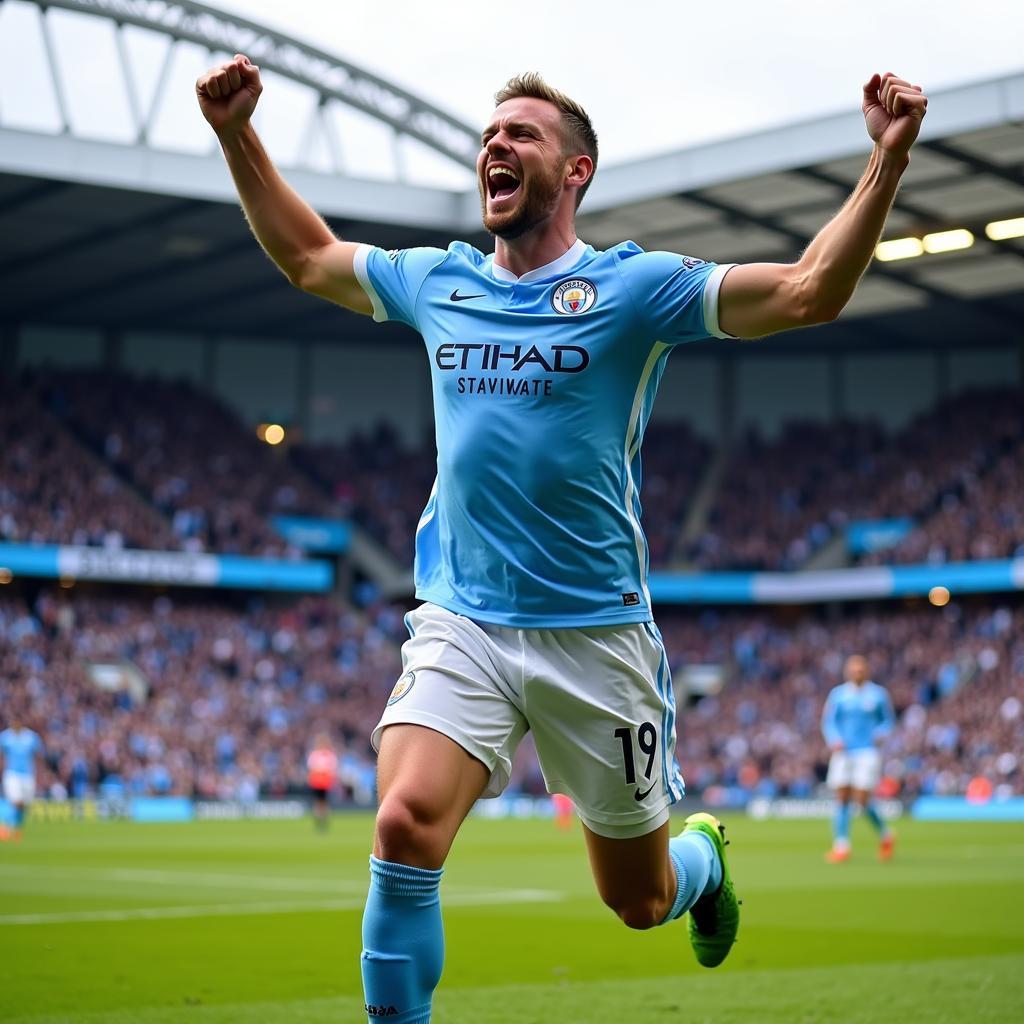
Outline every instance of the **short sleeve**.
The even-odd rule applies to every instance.
[[[718,264],[667,252],[644,252],[636,247],[623,252],[620,267],[624,281],[642,318],[647,322],[653,337],[668,344],[675,344],[698,340],[708,337],[727,338],[732,337],[720,329],[718,317],[718,301],[721,282],[734,264]]]
[[[425,247],[386,251],[372,245],[360,245],[356,252],[354,263],[355,274],[373,307],[373,319],[378,322],[396,320],[418,329],[415,312],[416,299],[427,274],[444,260],[447,254],[445,250]]]

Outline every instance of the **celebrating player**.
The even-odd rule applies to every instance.
[[[831,863],[842,863],[850,858],[851,795],[880,835],[879,858],[886,861],[893,855],[894,838],[871,798],[881,775],[881,757],[878,742],[891,732],[895,724],[895,716],[888,693],[883,687],[870,680],[867,659],[856,654],[847,660],[845,671],[846,680],[830,692],[823,709],[822,732],[832,752],[826,783],[836,794],[833,844],[825,858]]]
[[[873,252],[928,104],[920,89],[891,74],[873,76],[864,87],[863,109],[874,148],[866,172],[847,203],[794,264],[717,265],[667,252],[646,252],[630,241],[599,252],[576,237],[574,216],[598,165],[597,137],[584,108],[531,73],[513,79],[497,94],[495,111],[482,133],[477,170],[484,226],[497,240],[489,256],[465,244],[395,251],[339,240],[276,172],[249,121],[262,89],[258,69],[240,54],[197,80],[198,103],[218,137],[255,237],[295,286],[375,319],[401,321],[421,333],[430,359],[439,468],[416,534],[416,594],[424,603],[409,615],[403,672],[374,732],[380,796],[363,929],[362,967],[368,1015],[410,1024],[428,1021],[444,955],[438,882],[453,839],[476,799],[501,793],[517,743],[532,729],[548,789],[569,794],[578,810],[598,893],[629,927],[644,929],[673,921],[689,911],[689,937],[699,962],[712,968],[725,960],[737,933],[739,912],[725,857],[724,829],[710,814],[691,815],[680,835],[670,838],[669,812],[684,791],[675,761],[674,699],[664,647],[652,619],[646,542],[639,522],[640,446],[667,357],[675,345],[711,336],[750,338],[834,319],[850,298]]]
[[[31,803],[35,795],[37,761],[42,757],[43,748],[39,735],[24,725],[19,718],[15,718],[10,727],[0,733],[0,758],[2,762],[2,787],[5,800],[12,806],[12,818],[9,825],[0,821],[0,840],[11,839],[17,843],[21,840],[27,806]]]

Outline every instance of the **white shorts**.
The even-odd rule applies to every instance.
[[[34,799],[35,791],[35,785],[34,776],[5,769],[2,779],[3,797],[11,804],[28,804]]]
[[[834,789],[849,787],[860,791],[873,792],[881,778],[881,756],[879,750],[868,748],[852,751],[838,751],[833,753],[830,759],[826,783],[829,788]]]
[[[683,797],[683,782],[675,760],[674,697],[667,660],[659,632],[651,623],[588,628],[522,629],[479,623],[428,602],[405,616],[411,637],[402,647],[404,670],[370,739],[377,750],[385,727],[396,724],[420,724],[450,737],[492,772],[483,797],[498,796],[508,783],[513,755],[527,730],[532,730],[547,790],[571,796],[584,823],[597,834],[611,838],[630,838],[652,832],[668,820],[671,805]]]

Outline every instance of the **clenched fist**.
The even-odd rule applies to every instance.
[[[928,103],[927,97],[923,94],[920,86],[911,85],[906,81],[888,72],[881,76],[876,73],[865,85],[862,108],[869,136],[878,147],[891,155],[899,157],[905,156],[918,136]]]
[[[203,115],[217,134],[231,133],[243,127],[250,119],[263,89],[258,67],[252,65],[247,57],[237,53],[233,60],[210,70],[196,80],[196,94]]]

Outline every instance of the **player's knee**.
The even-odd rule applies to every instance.
[[[654,899],[635,899],[612,907],[622,921],[628,928],[638,930],[647,930],[660,924],[666,915],[666,910],[663,901]]]
[[[429,809],[408,798],[396,794],[386,797],[379,808],[376,820],[376,832],[382,859],[398,863],[409,863],[421,865],[437,859],[439,846],[441,841],[440,832],[435,816],[429,813]]]

